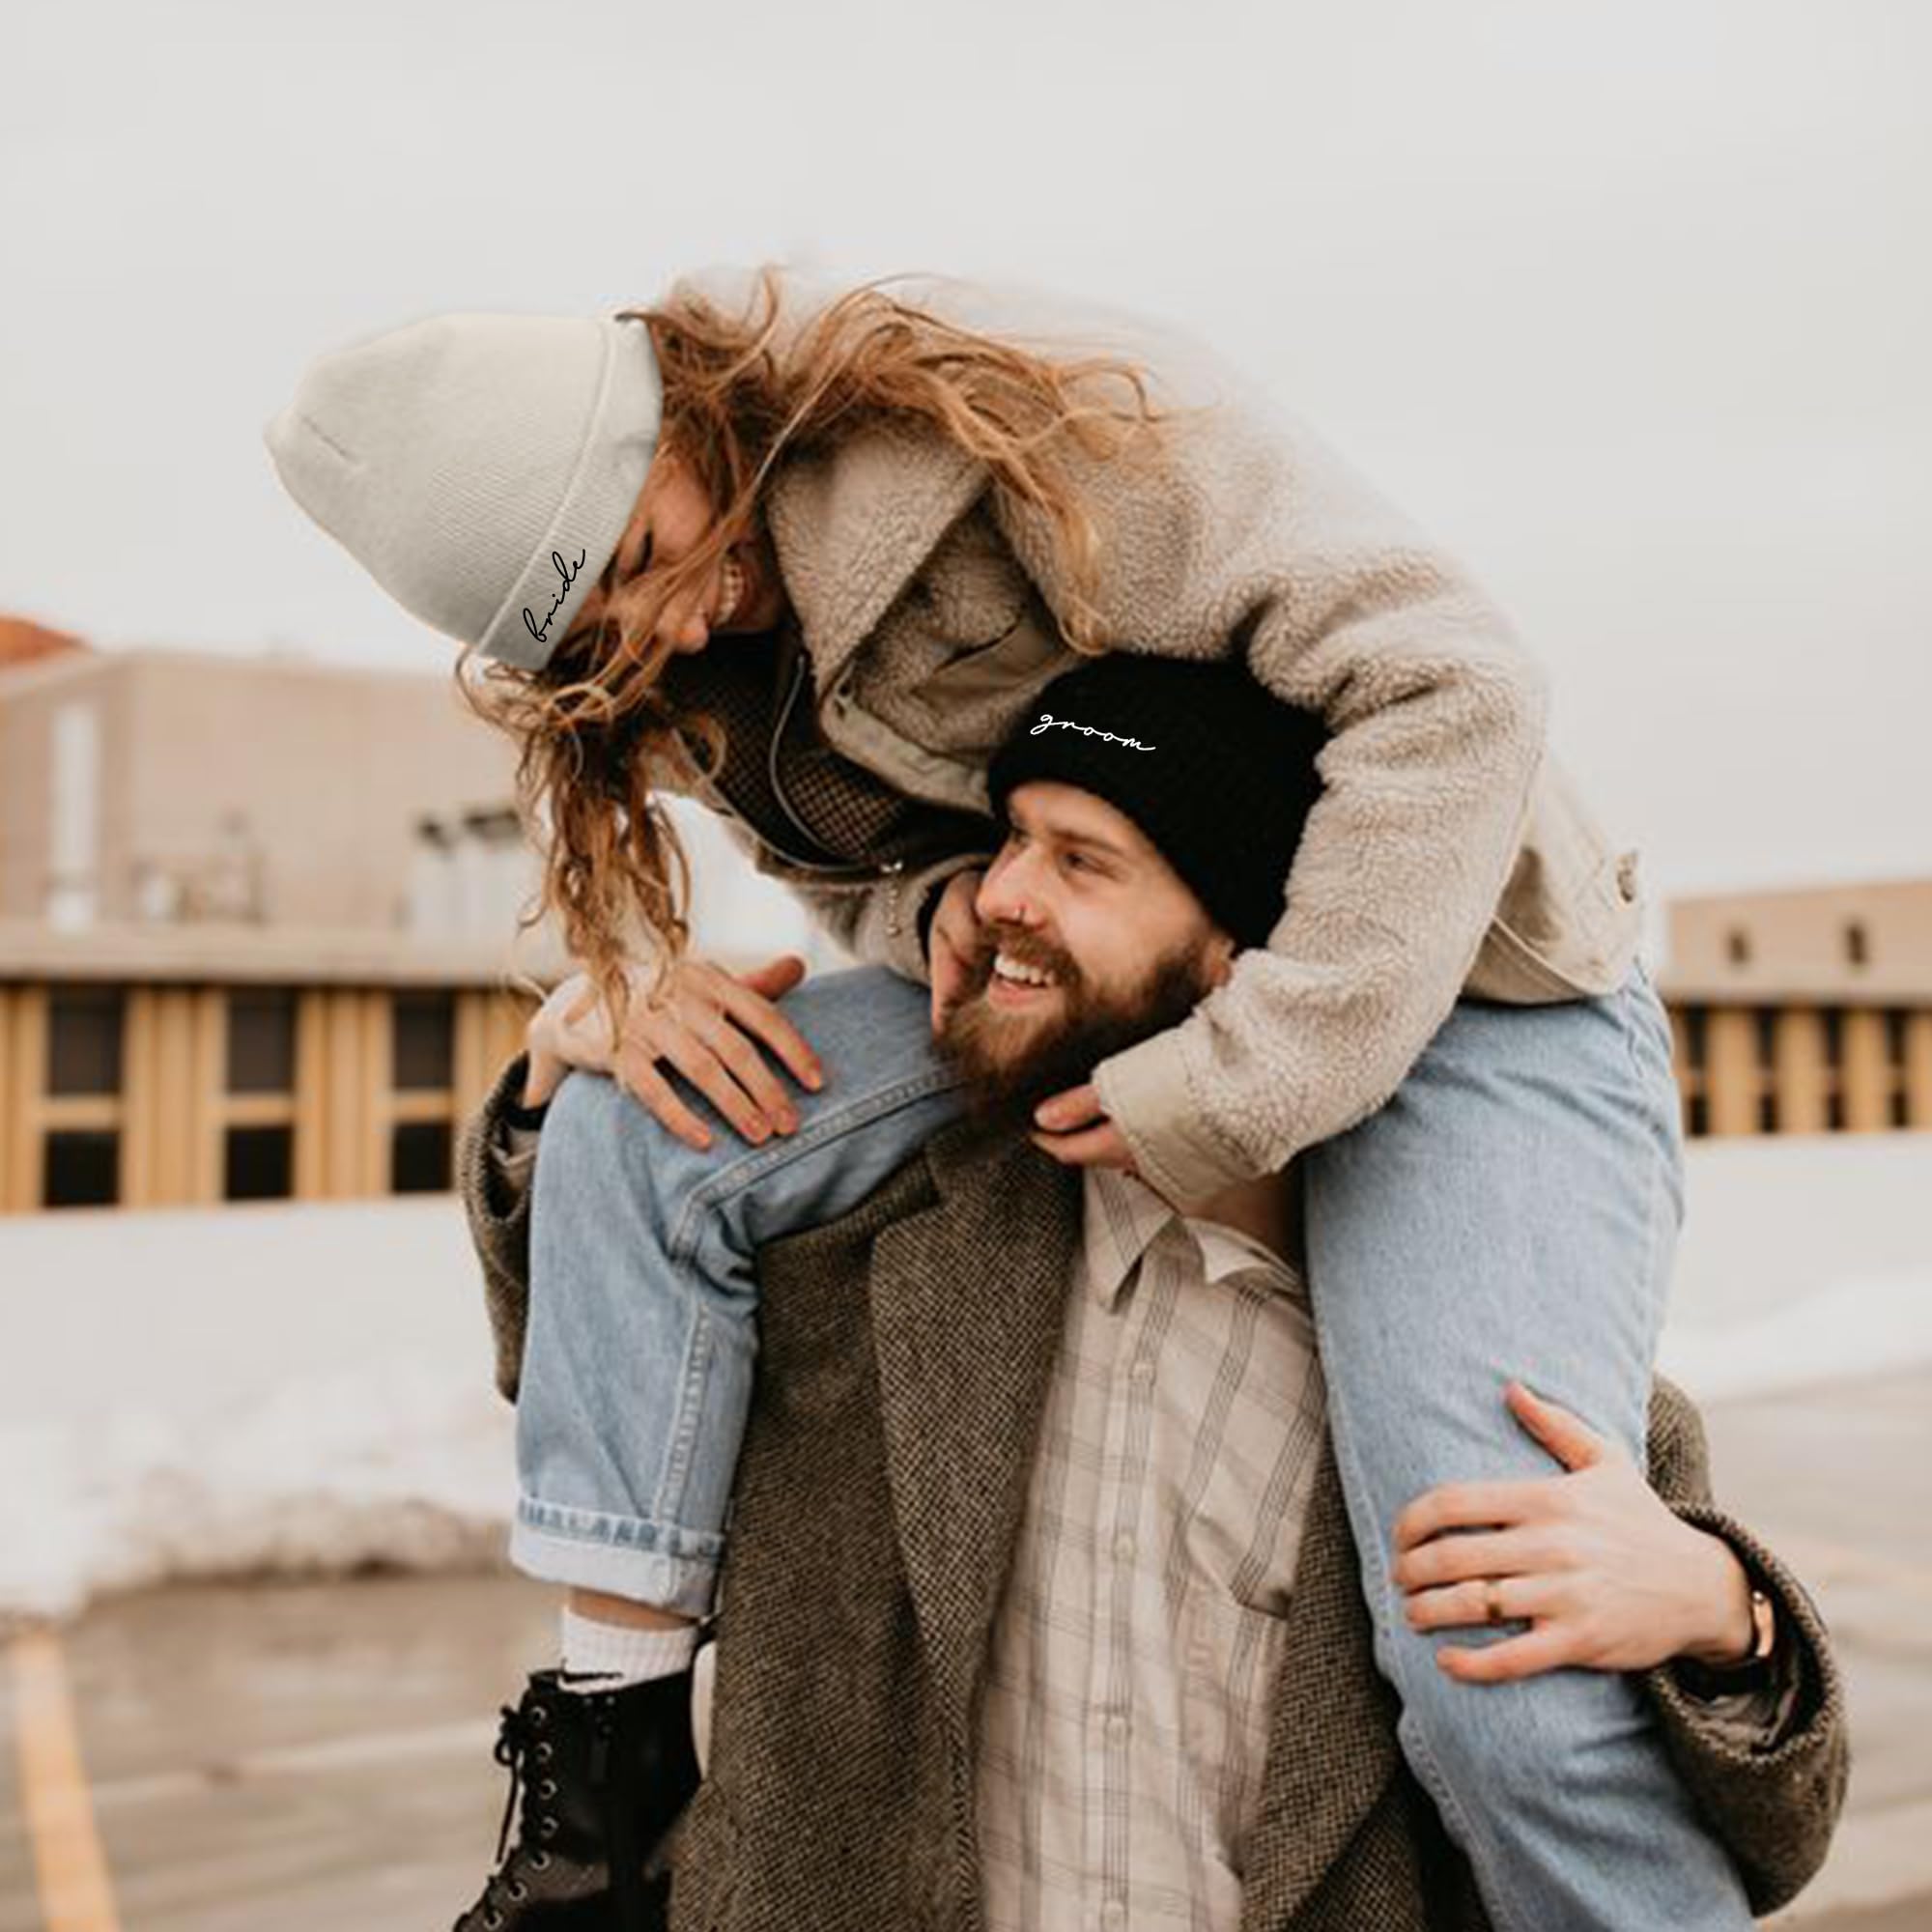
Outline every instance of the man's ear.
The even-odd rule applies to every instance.
[[[1238,950],[1233,937],[1218,925],[1211,925],[1204,957],[1205,974],[1210,989],[1223,983],[1231,975],[1234,956]]]

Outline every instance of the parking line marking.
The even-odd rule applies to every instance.
[[[63,1649],[52,1633],[31,1632],[14,1638],[11,1648],[24,1814],[32,1846],[42,1913],[47,1932],[120,1932],[116,1905],[84,1768]]]

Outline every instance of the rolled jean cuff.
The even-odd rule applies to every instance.
[[[640,1520],[549,1503],[521,1494],[508,1545],[509,1561],[522,1573],[535,1578],[598,1591],[696,1619],[711,1613],[724,1548],[724,1537]]]

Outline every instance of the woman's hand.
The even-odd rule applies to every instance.
[[[1435,1489],[1409,1504],[1394,1524],[1394,1580],[1405,1591],[1410,1627],[1423,1632],[1523,1619],[1530,1631],[1477,1648],[1440,1646],[1436,1662],[1447,1674],[1467,1682],[1502,1682],[1567,1665],[1634,1672],[1684,1655],[1719,1667],[1747,1658],[1754,1635],[1747,1574],[1725,1543],[1678,1520],[1621,1452],[1567,1411],[1512,1382],[1505,1399],[1516,1417],[1571,1473],[1527,1481],[1455,1484]]]
[[[928,928],[928,967],[931,991],[931,1027],[936,1036],[942,1029],[947,1013],[969,990],[973,975],[973,963],[980,948],[979,922],[974,906],[984,870],[983,867],[957,871],[947,883]]]
[[[1053,1095],[1037,1104],[1034,1112],[1035,1127],[1028,1135],[1033,1144],[1064,1166],[1107,1166],[1142,1179],[1129,1144],[1102,1107],[1095,1085],[1089,1083]]]
[[[526,1028],[529,1068],[522,1102],[541,1106],[572,1067],[611,1074],[670,1131],[700,1151],[711,1147],[711,1132],[660,1070],[659,1061],[667,1062],[695,1085],[744,1138],[755,1144],[795,1129],[799,1121],[786,1092],[758,1050],[763,1045],[806,1087],[816,1092],[824,1078],[817,1057],[787,1017],[773,1003],[805,977],[804,961],[785,953],[740,977],[703,959],[685,958],[670,970],[663,997],[651,1003],[634,992],[621,1039],[613,1040],[608,1012],[587,974],[572,976],[554,990]],[[646,981],[645,968],[630,967],[626,974],[635,989]]]

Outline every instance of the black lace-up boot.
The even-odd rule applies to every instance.
[[[691,1725],[691,1671],[609,1691],[580,1692],[562,1688],[556,1670],[535,1673],[516,1709],[504,1708],[495,1755],[512,1774],[495,1870],[476,1903],[456,1923],[455,1932],[665,1932],[670,1878],[653,1860],[700,1779]],[[510,1820],[522,1796],[517,1843],[505,1855]]]

